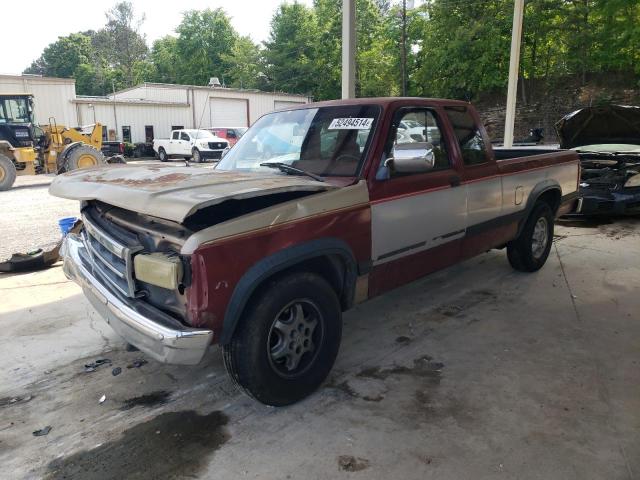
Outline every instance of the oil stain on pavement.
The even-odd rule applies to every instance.
[[[194,476],[207,465],[210,454],[227,442],[231,437],[226,428],[228,417],[220,411],[214,411],[206,415],[200,415],[193,411],[181,411],[164,413],[144,423],[139,424],[125,431],[120,438],[88,450],[82,451],[66,457],[56,459],[48,464],[45,478],[49,480],[57,479],[82,480],[104,480],[116,478],[139,479],[158,478],[167,479]]]
[[[167,403],[171,394],[171,392],[163,390],[143,395],[125,400],[120,410],[125,411],[133,408],[137,406],[154,407],[154,406],[163,405]]]

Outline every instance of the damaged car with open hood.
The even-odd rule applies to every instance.
[[[579,153],[582,168],[580,188],[580,201],[575,213],[587,216],[597,216],[636,215],[640,214],[640,106],[607,105],[580,109],[565,116],[555,125],[560,141],[560,148],[573,149]]]
[[[408,98],[365,98],[308,104],[270,113],[258,119],[215,168],[159,165],[118,166],[75,171],[55,179],[50,188],[51,194],[81,201],[83,227],[67,236],[63,248],[65,274],[81,285],[87,298],[118,334],[152,358],[167,364],[197,365],[212,344],[219,344],[229,376],[250,396],[268,405],[282,406],[301,400],[319,387],[327,377],[338,354],[342,329],[342,312],[361,302],[425,275],[494,248],[504,248],[514,269],[531,273],[543,267],[550,252],[555,218],[572,210],[577,202],[579,159],[574,151],[550,151],[529,155],[515,149],[494,151],[476,110],[468,103],[452,100]],[[401,126],[413,124],[411,136]]]

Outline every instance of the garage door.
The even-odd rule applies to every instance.
[[[210,100],[211,110],[211,127],[244,127],[248,126],[248,120],[247,101],[240,99],[213,98]]]
[[[280,110],[292,107],[299,105],[304,104],[304,102],[286,101],[274,101],[274,110]]]

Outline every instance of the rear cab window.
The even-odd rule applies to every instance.
[[[179,138],[180,132],[176,131],[175,130],[172,134],[172,139],[174,140],[178,140]]]
[[[490,159],[480,128],[471,114],[468,108],[463,106],[447,106],[445,111],[450,122],[459,145],[464,165],[469,166],[488,163]]]

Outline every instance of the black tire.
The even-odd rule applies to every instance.
[[[316,390],[327,377],[335,361],[339,348],[342,330],[341,308],[336,293],[322,277],[312,273],[298,272],[271,281],[262,289],[260,295],[253,299],[242,316],[230,343],[222,347],[225,368],[235,383],[251,397],[267,405],[276,406],[285,406],[301,400]]]
[[[104,154],[100,151],[89,145],[79,145],[72,150],[67,156],[65,163],[65,171],[72,171],[81,168],[89,168],[105,164],[106,162]]]
[[[15,166],[10,158],[0,153],[0,191],[9,190],[13,185],[15,181],[17,173]]]
[[[524,226],[519,237],[507,244],[507,254],[510,265],[516,270],[526,272],[534,272],[540,269],[546,263],[552,245],[554,229],[554,215],[550,207],[547,203],[541,202],[535,205]]]
[[[162,147],[160,147],[158,151],[158,157],[161,162],[165,162],[169,159],[164,148]]]
[[[194,163],[200,163],[202,162],[202,158],[201,154],[197,148],[193,148],[192,150],[192,154],[191,159],[192,159]]]

